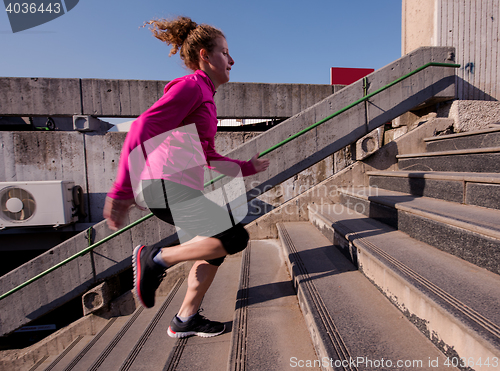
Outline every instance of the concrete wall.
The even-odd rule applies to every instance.
[[[27,132],[20,131],[10,132],[0,131],[0,181],[71,180],[84,189],[87,218],[81,218],[79,223],[62,229],[67,233],[83,230],[102,219],[102,211],[105,196],[115,177],[121,149],[126,133],[96,133],[31,131]],[[166,81],[27,78],[0,78],[0,115],[20,115],[25,116],[42,115],[52,116],[57,121],[66,120],[72,128],[72,114],[85,114],[109,116],[138,116],[162,95]],[[293,84],[267,84],[229,83],[219,88],[216,98],[220,117],[246,117],[280,118],[289,117],[339,90],[344,86]],[[47,249],[61,243],[61,233],[49,233],[48,228],[42,235],[23,230],[22,237],[13,230],[0,232],[3,238],[2,251],[28,248]],[[223,154],[260,133],[254,132],[219,132],[215,139],[216,148]],[[14,116],[3,116],[8,120],[19,118]],[[34,116],[34,120],[43,118],[43,116]],[[31,243],[35,239],[37,244]]]
[[[246,189],[260,195],[267,189],[281,183],[352,143],[376,128],[392,120],[405,112],[425,103],[455,99],[455,69],[446,67],[432,67],[418,73],[365,102],[356,106],[302,136],[299,142],[291,142],[270,153],[267,157],[272,161],[267,171],[245,179]],[[285,121],[279,125],[267,131],[264,135],[257,137],[228,153],[228,156],[239,159],[247,159],[257,152],[261,152],[357,100],[363,97],[363,81],[361,80],[344,88],[337,93]],[[419,67],[429,62],[451,63],[450,56],[454,55],[454,48],[420,48],[377,71],[367,76],[369,87],[368,93],[376,90]]]
[[[116,175],[121,150],[126,134],[115,132],[102,135],[87,134],[78,132],[34,131],[0,132],[0,182],[21,181],[66,180],[73,181],[84,189],[87,217],[79,222],[94,223],[101,221],[104,199],[112,184]],[[216,134],[215,144],[217,149],[223,153],[235,148],[261,133],[257,132],[220,132]]]
[[[457,72],[457,99],[492,100],[500,100],[500,73],[498,73],[500,61],[500,2],[496,0],[403,0],[402,15],[402,55],[422,46],[451,46],[456,48],[456,61],[462,66]]]
[[[454,121],[446,118],[436,118],[430,120],[403,136],[398,138],[382,148],[373,155],[364,160],[353,163],[319,184],[315,187],[282,204],[264,216],[247,225],[248,232],[255,239],[273,239],[278,238],[276,223],[303,221],[309,220],[308,215],[308,205],[313,203],[319,205],[335,203],[339,188],[352,188],[369,185],[369,179],[367,172],[371,171],[392,170],[398,170],[396,155],[425,152],[425,144],[422,139],[433,136],[435,131],[443,131]]]
[[[119,80],[89,79],[24,78],[0,77],[0,116],[70,116],[80,114],[101,117],[137,117],[161,97],[167,81]],[[229,83],[221,86],[215,96],[219,118],[287,118],[298,113],[337,91],[340,88],[330,85],[295,84]]]
[[[403,55],[422,46],[433,46],[435,5],[435,0],[402,0],[402,33],[401,44],[402,55]]]
[[[82,133],[78,132],[16,131],[12,132],[0,131],[0,181],[71,180],[84,189],[86,218],[80,218],[79,223],[59,229],[56,234],[50,227],[39,233],[20,228],[0,232],[2,243],[0,247],[2,251],[32,249],[46,250],[59,244],[63,240],[101,220],[105,196],[115,177],[121,149],[126,133]],[[25,116],[44,114],[54,117],[59,126],[61,120],[72,127],[72,114],[83,113],[96,115],[127,116],[138,115],[156,101],[162,94],[165,81],[72,79],[0,78],[0,116],[7,114],[18,114]],[[259,117],[287,117],[321,100],[344,86],[292,84],[259,84],[231,83],[220,88],[216,97],[221,117],[241,115]],[[215,139],[216,148],[223,154],[256,136],[259,132],[219,132]],[[7,120],[20,118],[13,116],[4,116]],[[256,207],[253,212],[262,212],[262,208]],[[42,119],[42,116],[35,116],[33,120]]]
[[[500,102],[482,101],[477,101],[457,100],[452,103],[449,113],[449,117],[453,119],[455,132],[464,132],[487,129],[491,127],[500,127]]]

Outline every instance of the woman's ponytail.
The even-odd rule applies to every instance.
[[[199,68],[199,51],[205,48],[208,52],[212,51],[215,45],[215,38],[224,36],[223,32],[209,25],[198,25],[188,17],[180,16],[172,20],[163,19],[159,20],[151,20],[143,26],[149,25],[154,36],[158,39],[172,46],[169,56],[176,54],[180,49],[180,57],[184,62],[187,67],[194,71]]]

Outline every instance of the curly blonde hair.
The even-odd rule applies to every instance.
[[[199,25],[187,17],[180,16],[171,20],[167,19],[153,20],[146,22],[144,26],[148,25],[154,36],[158,39],[172,46],[169,56],[176,54],[180,49],[180,57],[188,68],[194,71],[199,69],[199,52],[202,48],[211,53],[216,45],[216,37],[225,37],[221,30],[209,25],[203,24]]]

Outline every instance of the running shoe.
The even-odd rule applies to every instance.
[[[198,312],[189,320],[185,322],[181,322],[178,318],[177,315],[173,318],[167,331],[169,336],[175,338],[182,338],[193,335],[204,337],[213,337],[222,334],[225,330],[225,324],[218,322],[209,320],[203,316]]]
[[[134,291],[138,299],[143,306],[147,308],[153,307],[155,303],[155,292],[158,287],[166,275],[166,269],[153,261],[153,257],[159,252],[160,248],[155,248],[150,246],[140,245],[134,249],[132,259],[133,257],[134,287]]]

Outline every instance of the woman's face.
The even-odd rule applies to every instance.
[[[231,68],[234,64],[234,61],[229,54],[227,42],[224,37],[221,36],[216,38],[216,45],[212,52],[206,54],[206,63],[202,63],[200,67],[202,70],[208,74],[214,84],[216,89],[221,85],[228,82],[230,78],[230,72]]]

